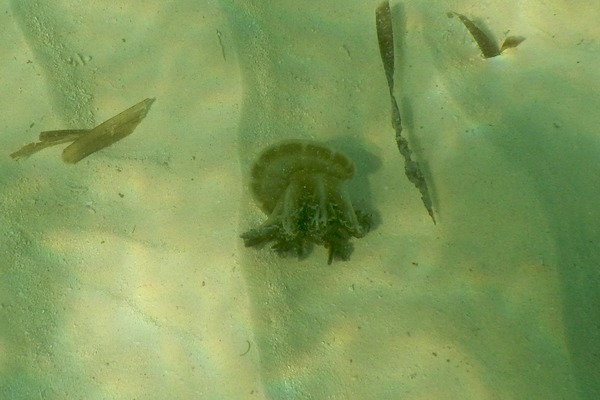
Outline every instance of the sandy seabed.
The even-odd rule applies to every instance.
[[[25,399],[595,399],[600,398],[600,211],[600,112],[600,5],[591,0],[574,7],[566,0],[548,2],[426,1],[391,3],[396,37],[396,89],[407,137],[431,187],[438,225],[431,222],[414,187],[407,181],[391,129],[388,91],[377,45],[374,12],[380,1],[129,1],[126,5],[66,0],[48,2],[11,0],[1,8],[2,86],[0,184],[0,399]],[[265,219],[247,188],[250,166],[261,150],[281,139],[315,139],[345,151],[355,162],[358,173],[347,187],[354,200],[375,215],[376,229],[357,241],[350,261],[327,264],[326,250],[318,247],[304,260],[278,258],[270,249],[245,249],[239,235]],[[147,97],[157,97],[149,113],[131,136],[71,166],[61,162],[59,146],[15,162],[8,155],[44,130],[92,127]],[[499,38],[519,34],[527,40],[497,57],[483,60],[471,36],[457,18],[447,18],[448,10],[463,13]]]

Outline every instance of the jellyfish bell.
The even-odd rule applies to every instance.
[[[329,264],[334,258],[347,259],[353,248],[349,242],[351,237],[361,238],[366,232],[370,224],[366,213],[355,211],[349,196],[344,187],[344,182],[352,178],[355,173],[354,164],[350,158],[340,151],[316,142],[299,140],[278,143],[264,150],[253,165],[251,177],[251,187],[254,197],[262,210],[269,216],[261,226],[242,234],[246,247],[260,246],[269,242],[274,242],[273,247],[280,255],[294,255],[303,259],[308,253],[312,245],[322,245],[329,249]]]
[[[295,140],[283,142],[267,148],[260,156],[254,164],[252,170],[252,192],[266,214],[272,212],[278,200],[293,180],[304,180],[308,182],[319,175],[328,180],[347,180],[353,177],[355,171],[354,164],[345,154],[315,142]]]

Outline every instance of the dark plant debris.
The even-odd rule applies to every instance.
[[[376,24],[379,47],[382,60],[388,84],[391,102],[392,114],[392,125],[395,131],[395,139],[400,153],[405,161],[405,174],[409,181],[415,185],[420,192],[422,201],[435,225],[436,222],[432,207],[432,203],[427,184],[418,162],[412,159],[412,152],[409,147],[408,142],[402,134],[402,123],[400,111],[394,93],[394,39],[391,14],[389,2],[385,1],[376,10]]]
[[[489,34],[475,24],[472,20],[461,14],[454,12],[448,12],[448,17],[452,18],[455,14],[471,34],[479,47],[483,57],[486,58],[490,58],[498,56],[505,50],[509,48],[513,48],[517,46],[525,40],[525,38],[521,36],[508,36],[504,41],[500,47],[496,40]]]

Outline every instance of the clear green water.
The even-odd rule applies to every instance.
[[[132,1],[128,5],[82,4],[65,0],[48,4],[12,0],[1,15],[5,80],[2,142],[7,153],[1,169],[0,280],[0,398],[88,399],[171,398],[230,399],[594,399],[600,396],[598,357],[600,350],[599,243],[598,81],[597,6],[571,8],[567,2],[539,5],[445,2],[392,3],[397,44],[396,91],[407,136],[431,186],[437,225],[433,225],[414,187],[406,180],[390,124],[389,96],[377,45],[374,11],[380,2],[256,2],[225,0],[204,4],[188,1],[158,2]],[[283,139],[313,139],[337,147],[352,157],[358,172],[347,188],[354,201],[374,213],[376,228],[355,243],[350,261],[326,265],[327,251],[317,247],[306,260],[281,259],[268,249],[245,249],[238,235],[266,219],[253,200],[247,183],[252,162],[266,146]],[[59,149],[49,149],[17,163],[7,155],[48,129],[90,127],[146,97],[158,98],[149,114],[131,136],[71,167],[61,162]],[[501,39],[506,32],[527,37],[520,47],[485,61],[462,24],[446,12],[458,11],[480,22]]]

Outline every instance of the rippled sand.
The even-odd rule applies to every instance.
[[[0,398],[183,399],[593,399],[600,397],[598,264],[600,174],[598,129],[600,125],[598,7],[573,7],[565,1],[523,6],[520,2],[434,2],[392,3],[396,41],[396,91],[408,139],[430,185],[437,225],[433,225],[414,187],[406,179],[390,122],[389,95],[377,44],[374,12],[380,1],[212,1],[133,1],[125,5],[11,0],[0,13],[2,48],[2,163],[0,170]],[[351,261],[327,264],[327,250],[317,247],[306,260],[280,259],[269,250],[245,249],[239,235],[266,219],[250,196],[248,176],[252,162],[264,148],[282,139],[313,139],[347,152],[358,170],[348,189],[355,202],[371,212],[378,224],[367,236],[355,241]],[[8,155],[46,129],[90,128],[147,97],[157,97],[149,113],[131,136],[71,166],[60,161],[61,148],[50,148],[16,163]],[[501,40],[507,35],[524,35],[524,43],[492,59],[482,59],[472,38],[457,18],[447,18],[448,10],[465,14]]]

